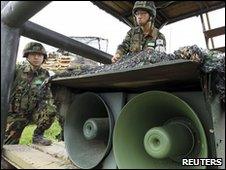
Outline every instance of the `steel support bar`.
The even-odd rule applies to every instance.
[[[21,35],[47,44],[64,50],[72,53],[77,54],[86,58],[88,58],[92,60],[106,64],[110,64],[112,56],[109,54],[102,51],[96,49],[78,41],[72,39],[68,37],[53,31],[34,23],[27,21],[21,28]]]
[[[7,25],[11,27],[15,27],[17,28],[21,26],[23,24],[30,18],[38,12],[44,7],[52,1],[10,1],[1,11],[1,21]]]
[[[20,34],[19,33],[19,29],[13,28],[11,28],[5,25],[1,21],[1,151],[3,145],[5,128],[6,122],[9,106],[8,104],[9,100],[10,88],[12,84],[16,62]]]

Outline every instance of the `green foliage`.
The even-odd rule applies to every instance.
[[[20,141],[19,143],[22,144],[31,144],[32,142],[32,138],[34,131],[36,127],[36,125],[30,125],[26,127],[23,132],[21,136]]]
[[[31,144],[32,142],[32,138],[34,131],[37,126],[35,125],[30,125],[26,127],[23,132],[20,139],[20,144],[25,144],[23,145]],[[61,130],[61,128],[58,121],[57,120],[56,118],[55,120],[49,129],[45,131],[44,136],[45,137],[48,139],[52,139],[50,140],[55,141],[57,140],[56,137],[60,132]]]

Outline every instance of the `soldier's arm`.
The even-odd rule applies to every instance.
[[[23,61],[21,62],[17,61],[16,63],[15,70],[14,79],[18,76],[20,76],[21,72],[22,74],[24,70],[28,65],[28,61]]]
[[[47,108],[49,114],[55,114],[56,112],[56,105],[55,107],[53,96],[50,88],[50,84],[48,82],[45,86],[45,90],[41,93],[43,93],[43,97],[41,103],[42,106],[38,109],[44,108]]]
[[[130,42],[132,35],[132,29],[128,31],[126,36],[123,41],[122,44],[119,45],[117,49],[116,54],[119,54],[120,56],[121,57],[129,52],[130,46]]]
[[[53,96],[52,97],[52,93],[51,91],[49,82],[50,76],[48,71],[47,70],[43,70],[43,73],[41,74],[44,74],[39,76],[44,76],[45,78],[41,85],[40,86],[38,90],[39,91],[38,94],[38,98],[41,102],[42,100],[42,103],[46,103],[50,100],[51,100]]]
[[[43,97],[44,100],[51,100],[53,98],[51,90],[50,86],[51,88],[51,84],[49,82],[50,76],[48,71],[46,69],[45,71],[45,76],[46,78],[43,83],[43,87],[40,88],[43,89],[44,94]]]
[[[163,41],[164,48],[166,49],[166,41],[165,36],[161,33],[159,32],[158,38],[156,39],[162,39]]]
[[[18,74],[19,70],[23,69],[22,68],[22,64],[17,62],[15,68],[14,77],[14,81],[15,79]]]

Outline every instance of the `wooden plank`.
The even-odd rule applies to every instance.
[[[210,50],[222,51],[220,52],[225,52],[225,47],[218,47],[216,48]]]
[[[44,153],[52,155],[53,157],[62,159],[66,161],[69,161],[69,157],[67,151],[66,151],[64,142],[56,142],[58,143],[54,143],[50,146],[45,146],[32,144],[31,147]]]
[[[208,31],[204,31],[205,36],[208,38],[212,38],[218,36],[226,34],[225,33],[225,26],[223,26],[218,28],[207,30]]]
[[[164,25],[165,22],[168,24],[182,20],[190,17],[197,16],[199,15],[207,12],[225,7],[225,2],[223,1],[198,1],[194,3],[194,1],[155,1],[155,4],[158,8],[157,16],[156,18],[164,22],[157,22],[156,27],[158,28],[163,25]],[[117,4],[124,7],[122,12],[119,7],[115,6],[115,1],[91,1],[100,8],[121,21],[130,26],[134,25],[132,14],[132,8],[135,1],[129,1],[130,5],[124,6],[124,1],[117,1]],[[161,12],[164,12],[167,18],[166,22],[165,19],[161,17]],[[124,20],[122,17],[125,11],[130,11],[129,15],[125,15]]]
[[[1,169],[20,169],[20,167],[19,167],[14,163],[9,160],[2,155],[1,162]]]
[[[34,146],[20,145],[4,145],[3,148],[3,156],[19,169],[77,169],[69,159],[64,159],[68,157],[55,156],[59,154],[55,153],[54,155],[53,149],[49,149],[52,147],[56,149],[57,145],[46,146],[42,146],[40,150],[35,149]],[[45,152],[41,151],[44,150],[49,150]],[[63,147],[60,148],[61,152]],[[41,147],[36,147],[39,148]]]

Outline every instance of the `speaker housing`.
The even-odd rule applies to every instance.
[[[74,77],[60,79],[55,81],[55,84],[68,88],[71,94],[73,101],[78,95],[87,91],[90,91],[100,96],[108,106],[112,112],[113,115],[116,122],[121,112],[122,108],[136,96],[149,91],[161,91],[169,93],[176,96],[189,105],[195,113],[202,125],[206,134],[208,149],[208,158],[223,158],[223,165],[218,168],[224,168],[225,162],[225,154],[224,150],[225,146],[225,111],[219,100],[219,96],[210,90],[209,83],[210,85],[210,79],[206,79],[207,81],[200,80],[200,74],[198,68],[198,64],[190,61],[178,60],[179,61],[174,61],[162,63],[157,63],[150,66],[144,66],[144,68],[133,69],[128,71],[119,70],[119,71],[88,76]],[[109,168],[113,169],[117,168],[115,161],[115,156],[111,148],[109,154],[104,157],[98,165],[98,167],[106,169]],[[63,107],[67,108],[71,104],[67,103]],[[216,168],[216,166],[209,166],[206,168]],[[61,109],[64,110],[68,109]]]
[[[158,91],[151,91],[140,94],[129,101],[123,108],[114,128],[113,143],[115,157],[117,165],[122,169],[127,168],[135,168],[139,169],[154,168],[161,169],[166,167],[170,168],[182,168],[180,161],[179,163],[167,157],[163,159],[156,159],[152,157],[145,152],[145,148],[143,142],[145,135],[145,139],[148,131],[149,133],[148,129],[158,126],[162,126],[169,120],[173,118],[182,117],[188,118],[191,120],[198,132],[197,134],[195,129],[196,143],[195,148],[193,149],[195,153],[188,155],[189,156],[203,158],[207,157],[207,145],[206,136],[203,128],[200,121],[195,112],[183,101],[179,98],[169,93]],[[182,140],[182,136],[178,136],[182,142],[177,144],[182,145],[185,141]],[[172,134],[176,139],[177,135],[174,133]],[[160,146],[154,148],[155,152]],[[156,136],[159,137],[159,132]],[[123,152],[126,150],[128,152]],[[163,143],[164,141],[159,142]]]
[[[108,107],[99,95],[90,92],[86,92],[76,96],[69,109],[67,114],[64,127],[65,131],[64,133],[65,143],[66,149],[68,153],[70,158],[77,167],[85,169],[95,168],[104,158],[109,152],[111,148],[113,125],[114,127],[114,118],[111,112]],[[109,125],[102,127],[104,121]],[[92,133],[90,136],[89,132]]]

